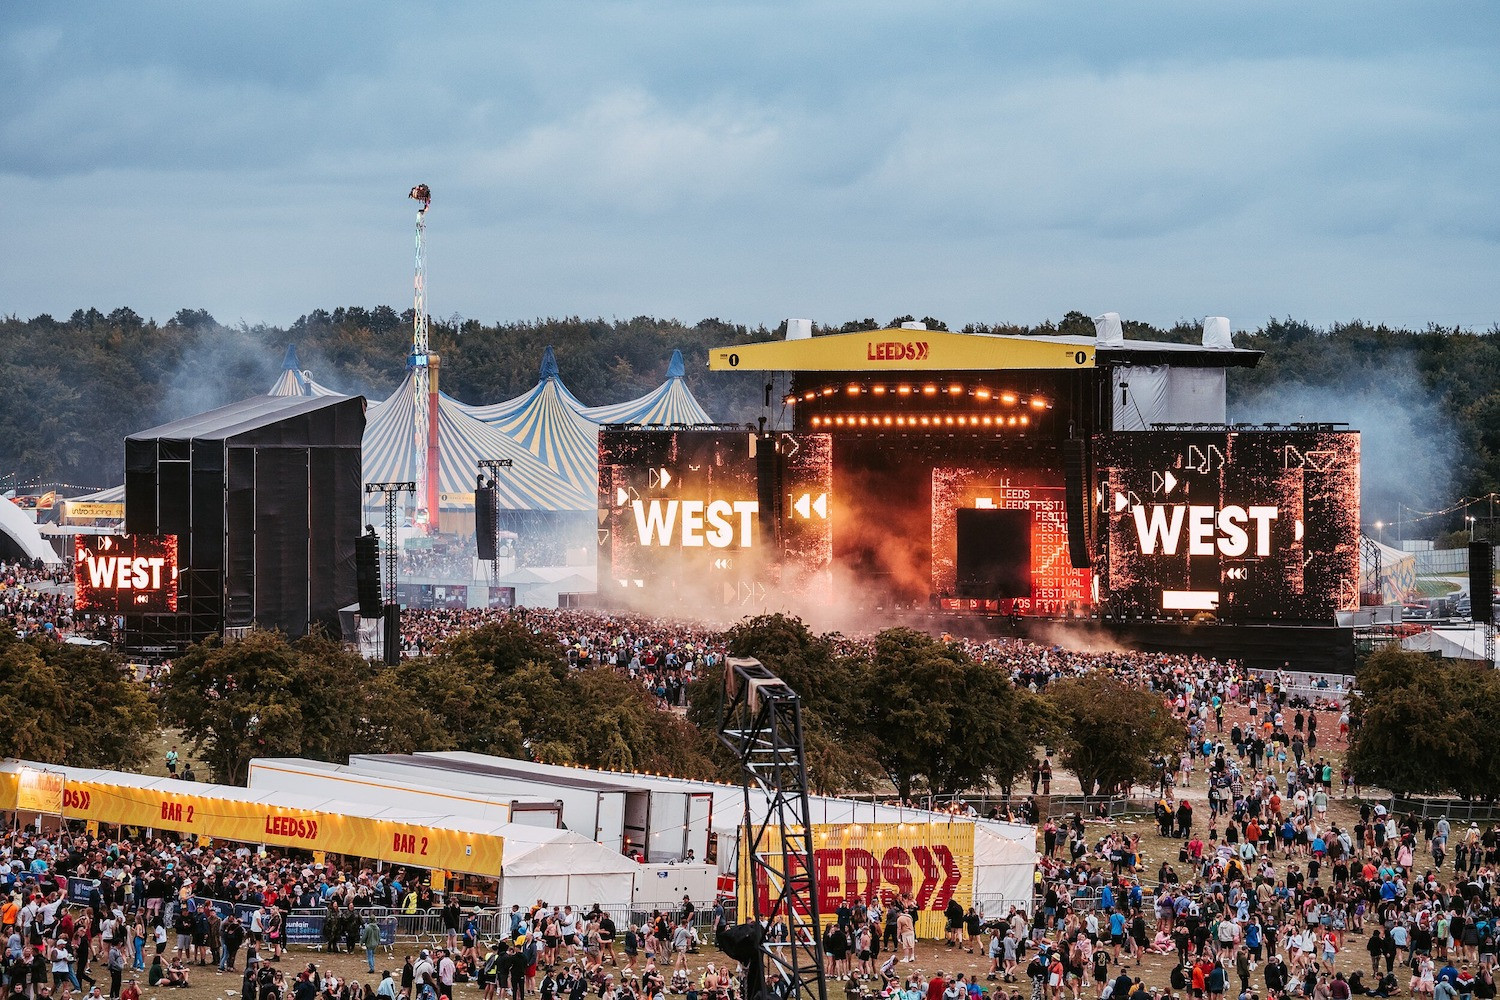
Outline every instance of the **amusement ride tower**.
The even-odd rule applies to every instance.
[[[435,533],[439,526],[439,435],[438,392],[439,357],[430,352],[426,288],[425,216],[432,200],[429,185],[419,184],[411,189],[408,196],[419,203],[415,226],[415,251],[413,333],[408,365],[412,372],[414,426],[412,433],[414,478],[416,483],[414,523],[420,532]]]

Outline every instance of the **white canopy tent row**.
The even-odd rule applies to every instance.
[[[466,796],[483,793],[560,800],[565,824],[571,829],[597,838],[607,846],[643,854],[644,861],[663,864],[682,861],[690,850],[695,861],[712,860],[723,875],[737,875],[737,848],[744,811],[744,791],[737,785],[656,775],[587,769],[457,751],[396,755],[360,755],[349,758],[348,772],[443,788]],[[1030,908],[1037,855],[1035,827],[837,797],[809,796],[810,820],[816,826],[834,828],[894,827],[910,831],[960,824],[973,826],[972,901],[991,911],[1007,905]],[[751,793],[751,818],[764,820],[766,806],[761,796]]]
[[[0,762],[0,809],[17,812],[24,821],[54,822],[56,817],[163,830],[244,844],[322,851],[414,868],[443,870],[494,880],[496,897],[485,901],[505,907],[530,904],[540,899],[563,906],[630,901],[639,866],[618,853],[572,831],[462,814],[447,808],[410,808],[268,789],[186,782],[171,778],[7,759]]]

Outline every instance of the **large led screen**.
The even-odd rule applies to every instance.
[[[747,431],[689,431],[627,430],[600,433],[599,586],[603,600],[649,605],[660,602],[718,607],[763,605],[777,588],[809,593],[826,588],[831,555],[829,442],[826,436],[760,435]]]
[[[178,603],[177,558],[177,536],[127,535],[77,535],[75,542],[75,607],[78,612],[111,615],[128,612],[162,614],[176,612]]]
[[[1109,612],[1149,617],[1209,614],[1231,621],[1328,621],[1339,611],[1357,607],[1359,524],[1359,435],[1348,431],[1151,432],[1117,433],[1100,439],[1101,512],[1108,536],[1101,591]]]

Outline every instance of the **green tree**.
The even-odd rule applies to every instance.
[[[1056,720],[1061,762],[1078,777],[1085,795],[1111,794],[1128,788],[1132,783],[1149,781],[1154,774],[1153,757],[1180,751],[1186,736],[1185,725],[1170,712],[1159,694],[1126,684],[1107,674],[1095,673],[1050,684],[1044,693]]]
[[[960,650],[912,628],[895,628],[878,633],[864,680],[867,721],[875,741],[874,755],[903,798],[910,796],[919,780],[935,795],[953,795],[983,784],[994,783],[1008,789],[1030,761],[1033,746],[1047,719],[1039,701],[1016,690],[1004,673],[975,662]]]
[[[611,670],[571,670],[564,664],[558,639],[548,632],[535,633],[518,620],[508,620],[455,636],[431,656],[411,659],[371,679],[366,738],[397,748],[457,749],[564,764],[631,771],[641,770],[687,777],[710,777],[717,773],[703,735],[675,714],[659,710],[640,685]]]
[[[0,735],[0,752],[7,756],[93,767],[132,769],[145,761],[156,726],[155,712],[142,688],[127,678],[122,660],[112,652],[79,648],[40,638],[22,642],[8,631],[0,631],[0,707],[8,721]]]
[[[367,668],[361,659],[316,636],[290,643],[281,633],[255,630],[236,642],[224,643],[216,636],[194,646],[176,660],[163,688],[161,711],[166,724],[179,728],[208,766],[214,781],[244,783],[250,759],[262,756],[313,756],[335,761],[362,747],[359,736],[365,714],[364,693]]]
[[[874,755],[874,743],[864,699],[863,662],[839,656],[834,636],[814,635],[800,619],[778,613],[746,619],[728,630],[724,638],[731,655],[757,658],[800,696],[803,720],[805,756],[813,789],[822,793],[868,790],[879,773]],[[722,671],[707,671],[704,678],[690,690],[689,720],[716,739],[722,695]],[[727,751],[714,753],[725,771],[738,775]]]
[[[42,640],[35,640],[43,660],[60,680],[66,693],[64,710],[51,722],[64,732],[66,745],[63,763],[125,771],[138,768],[148,760],[153,740],[159,730],[158,714],[144,686],[134,681],[123,658],[109,650],[82,647]]]
[[[1500,758],[1495,748],[1500,739],[1500,720],[1495,702],[1500,701],[1500,679],[1493,672],[1468,665],[1443,663],[1391,643],[1369,656],[1357,675],[1359,694],[1352,709],[1357,724],[1351,737],[1348,763],[1357,781],[1405,793],[1493,794]]]

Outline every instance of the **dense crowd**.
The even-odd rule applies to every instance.
[[[580,610],[524,608],[506,609],[447,609],[409,610],[403,613],[403,648],[406,655],[424,655],[445,640],[493,621],[514,620],[536,632],[554,635],[569,666],[579,669],[602,667],[618,671],[641,683],[664,707],[684,707],[687,689],[703,668],[720,662],[726,651],[718,632],[706,625],[680,620]]]
[[[102,629],[103,637],[108,639],[109,620],[95,620],[91,615],[75,618],[73,594],[61,588],[72,581],[72,564],[44,564],[39,561],[19,560],[0,563],[0,618],[17,636],[28,637],[35,634],[62,636],[76,632],[91,636]]]
[[[637,925],[602,910],[537,904],[503,915],[463,909],[454,898],[434,891],[424,872],[315,864],[242,846],[199,846],[192,840],[102,837],[14,829],[0,839],[0,932],[7,944],[0,972],[9,996],[69,998],[74,994],[138,1000],[140,990],[188,986],[201,974],[241,975],[241,995],[252,1000],[434,1000],[452,997],[454,983],[473,983],[492,999],[498,990],[515,1000],[537,992],[547,1000],[577,1000],[585,991],[594,996],[656,998],[673,985],[682,993],[687,985],[687,956],[699,949],[694,906],[687,898],[675,911],[654,911]],[[368,983],[320,975],[314,963],[296,972],[282,967],[291,912],[323,912],[321,949],[362,955],[371,978]],[[400,914],[434,914],[433,946],[408,955],[398,972],[374,976],[382,941],[379,923],[366,915],[372,906]]]

